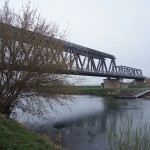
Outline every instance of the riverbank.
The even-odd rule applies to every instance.
[[[56,149],[56,145],[53,145],[48,138],[49,137],[39,134],[35,133],[17,122],[16,121],[5,118],[3,115],[0,115],[0,150],[54,150]],[[61,149],[57,147],[57,150]]]
[[[150,87],[142,87],[132,86],[125,89],[104,89],[99,86],[78,86],[74,87],[74,92],[72,93],[77,94],[79,94],[84,95],[82,94],[91,95],[108,96],[115,97],[121,96],[124,97],[128,96],[126,97],[131,97],[131,95],[133,96],[141,92],[146,90],[150,90]],[[148,98],[150,97],[150,93],[146,94],[143,96]]]
[[[90,95],[105,96],[116,96],[117,94],[120,90],[118,89],[104,89],[100,86],[72,86],[70,87],[59,87],[59,94],[65,94],[80,95]],[[54,94],[52,93],[56,94],[55,92],[55,88],[52,88],[48,86],[38,86],[35,91],[38,92],[36,91],[45,92],[50,94]]]
[[[127,95],[127,94],[131,95],[139,91],[147,89],[150,89],[150,87],[136,86],[131,86],[127,88],[123,89],[104,89],[100,86],[72,86],[68,88],[63,87],[59,87],[59,89],[60,93],[58,94],[64,94],[81,95],[94,95],[101,96],[105,97],[103,96],[108,96],[115,97],[119,95]],[[37,88],[36,86],[36,90],[37,90],[51,94],[53,93],[53,89],[51,87],[45,86],[40,86]],[[150,97],[150,94],[149,94],[147,95],[146,96],[146,97]]]
[[[100,86],[75,86],[73,87],[72,88],[72,94],[83,95],[91,95],[106,96],[113,96],[118,95],[116,94],[120,91],[117,89],[104,89]]]
[[[126,95],[135,95],[136,93],[140,93],[141,91],[150,90],[150,86],[129,86],[128,88],[118,89],[104,89],[99,86],[74,86],[76,87],[72,87],[74,88],[74,92],[72,93],[76,94],[80,94],[83,95],[81,94],[92,95],[107,96],[115,97],[123,95],[123,96]],[[142,97],[150,98],[150,93],[146,94]]]

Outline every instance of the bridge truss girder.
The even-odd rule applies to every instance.
[[[146,78],[142,75],[142,71],[139,69],[123,66],[117,66],[115,60],[116,58],[112,55],[98,51],[85,47],[65,41],[63,41],[59,39],[53,38],[53,39],[47,36],[30,31],[26,30],[27,37],[30,37],[25,39],[25,44],[30,44],[30,38],[38,36],[41,40],[44,40],[46,44],[47,43],[49,43],[49,40],[53,40],[53,43],[56,43],[61,42],[64,46],[63,53],[62,51],[56,55],[55,49],[48,49],[48,51],[47,52],[53,54],[51,55],[47,55],[42,63],[43,64],[45,65],[58,63],[62,61],[67,64],[68,68],[60,73],[78,75],[95,76],[110,77],[119,78],[140,79],[144,79]],[[12,26],[6,24],[0,23],[0,37],[1,39],[1,34],[4,27],[7,26],[12,32],[14,35],[16,35],[23,31],[19,28]],[[55,56],[53,57],[46,57],[48,56]],[[16,37],[15,36],[17,42],[17,35]],[[48,46],[47,44],[45,45]]]
[[[98,56],[97,54],[96,57],[92,53],[92,51],[87,51],[80,53],[80,51],[79,50],[75,48],[70,46],[71,47],[67,46],[69,47],[65,47],[65,52],[64,56],[66,57],[63,57],[65,60],[69,65],[68,71],[65,73],[79,75],[96,76],[110,77],[119,78],[125,78],[134,79],[134,78],[138,79],[143,78],[142,71],[139,69],[123,66],[117,66],[115,61],[115,57],[107,57],[103,55]]]

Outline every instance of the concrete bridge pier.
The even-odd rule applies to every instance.
[[[141,86],[139,85],[144,85],[146,82],[144,79],[142,80],[134,80],[134,85]]]
[[[132,83],[132,85],[139,86],[145,85],[146,86],[150,86],[150,78],[144,78],[146,79],[141,80],[143,79],[139,80],[134,80]]]
[[[106,78],[108,79],[104,79],[102,85],[103,88],[106,89],[115,89],[126,88],[129,86],[127,84],[123,83],[123,79],[118,78],[120,79],[116,79]]]

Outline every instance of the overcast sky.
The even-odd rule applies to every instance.
[[[54,21],[58,24],[61,31],[68,29],[67,30],[67,37],[68,41],[87,47],[100,51],[114,55],[117,59],[116,60],[117,65],[122,65],[142,69],[144,75],[150,77],[150,14],[150,0],[31,0],[32,6],[37,7],[41,14],[48,20]],[[20,9],[23,3],[27,2],[27,0],[10,0],[10,4],[16,9]],[[101,78],[90,77],[86,83],[89,84],[97,84],[101,82]],[[4,4],[4,0],[0,0],[0,7]]]

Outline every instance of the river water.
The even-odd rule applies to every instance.
[[[19,121],[25,123],[32,129],[38,132],[43,133],[49,136],[54,143],[58,143],[59,142],[62,146],[68,150],[109,150],[107,139],[106,137],[107,127],[111,126],[118,128],[119,124],[121,120],[125,120],[127,116],[132,116],[133,120],[134,126],[138,126],[141,117],[142,115],[142,123],[150,123],[150,99],[141,98],[135,99],[111,98],[85,95],[83,96],[74,95],[75,102],[68,102],[68,106],[62,106],[56,105],[54,109],[55,111],[49,109],[49,112],[45,115],[45,119],[39,119],[35,117],[29,115],[25,117],[18,118]],[[59,134],[61,136],[60,141],[56,140]]]

